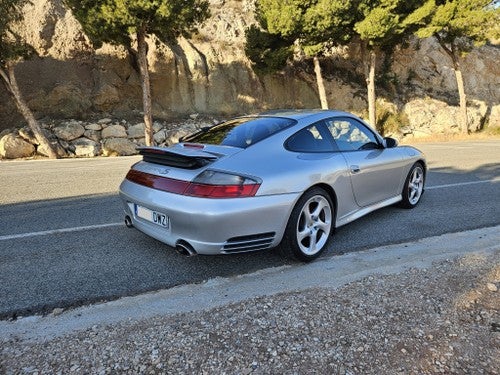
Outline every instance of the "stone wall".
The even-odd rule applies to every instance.
[[[124,156],[138,154],[137,147],[143,146],[145,142],[145,137],[144,123],[110,118],[104,118],[93,121],[75,120],[41,121],[43,132],[55,148],[60,157]],[[12,159],[39,156],[48,156],[48,152],[41,147],[30,129],[26,126],[17,129],[3,130],[0,134],[0,158]],[[213,125],[221,121],[212,117],[200,117],[196,114],[192,114],[189,119],[181,122],[173,122],[155,121],[153,125],[155,145],[166,146],[177,142],[183,136],[194,133],[204,127]]]

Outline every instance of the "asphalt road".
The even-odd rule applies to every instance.
[[[139,157],[19,161],[0,161],[0,318],[4,319],[52,311],[56,307],[64,308],[167,288],[180,284],[201,282],[210,278],[237,275],[287,263],[280,255],[273,251],[227,256],[200,256],[189,258],[177,254],[173,249],[134,230],[127,229],[122,223],[122,209],[117,193],[118,185],[130,167]],[[421,144],[417,146],[426,153],[430,169],[427,182],[427,190],[420,205],[415,210],[405,210],[395,207],[385,208],[338,229],[329,249],[323,256],[329,257],[348,252],[394,243],[400,243],[436,235],[498,225],[500,220],[500,141],[469,141],[471,142]]]

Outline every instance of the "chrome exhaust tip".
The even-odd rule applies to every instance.
[[[133,224],[131,219],[130,216],[126,215],[124,221],[127,228],[133,228]]]
[[[184,241],[180,240],[182,241],[177,242],[175,249],[180,254],[188,257],[197,255],[197,254],[193,247],[185,241]]]

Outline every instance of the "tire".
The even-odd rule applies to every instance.
[[[325,250],[334,225],[334,206],[330,197],[326,191],[318,187],[315,187],[305,192],[304,194],[298,201],[291,213],[280,248],[282,253],[286,256],[293,259],[305,262],[311,261],[315,259]]]
[[[402,193],[402,200],[400,206],[407,209],[411,209],[417,206],[420,201],[424,191],[425,178],[425,174],[423,165],[419,162],[417,162],[411,168],[405,181]]]

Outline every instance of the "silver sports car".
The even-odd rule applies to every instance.
[[[165,148],[153,147],[139,148],[144,160],[133,165],[120,187],[120,194],[124,204],[126,226],[134,227],[148,235],[173,247],[183,254],[229,254],[273,248],[279,245],[286,255],[304,261],[309,261],[317,257],[326,247],[334,228],[348,223],[376,209],[397,203],[406,208],[414,208],[419,202],[424,190],[426,163],[423,154],[411,146],[398,146],[394,139],[382,137],[359,118],[349,113],[324,110],[277,111],[251,116],[240,117],[202,130],[184,138],[177,144]]]

